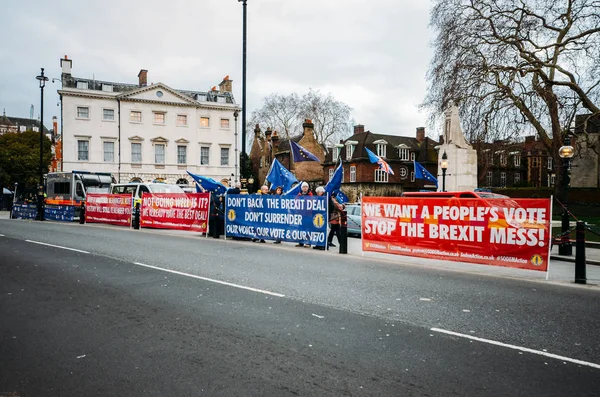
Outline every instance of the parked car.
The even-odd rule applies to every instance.
[[[362,213],[360,204],[347,204],[346,207],[348,221],[347,230],[348,236],[355,236],[360,237],[362,232]]]

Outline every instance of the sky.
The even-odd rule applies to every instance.
[[[242,4],[236,0],[90,0],[82,2],[62,0],[3,0],[3,22],[0,26],[3,48],[0,52],[0,110],[13,117],[29,117],[30,105],[34,104],[34,118],[38,118],[40,109],[40,88],[36,78],[42,66],[50,79],[45,86],[44,125],[51,127],[52,115],[60,118],[59,95],[60,81],[52,82],[52,78],[61,78],[60,59],[66,54],[73,62],[72,76],[108,81],[137,84],[140,69],[148,69],[148,83],[161,82],[173,88],[205,91],[218,84],[228,74],[233,81],[234,97],[239,105],[242,101]],[[311,88],[345,103],[352,108],[351,117],[373,133],[415,136],[416,127],[427,126],[428,115],[417,108],[426,95],[427,83],[425,77],[432,53],[433,32],[429,27],[430,0],[247,0],[247,116],[262,106],[264,97],[274,93],[285,95],[296,93],[303,95]],[[435,137],[439,134],[427,127],[427,135]]]

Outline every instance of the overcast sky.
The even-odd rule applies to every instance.
[[[0,53],[0,108],[5,109],[8,116],[29,117],[31,104],[35,106],[34,117],[39,117],[40,91],[36,77],[44,66],[48,78],[61,78],[59,59],[66,54],[73,59],[73,76],[126,83],[136,83],[139,69],[148,69],[148,82],[161,82],[176,89],[207,90],[221,82],[227,74],[233,80],[235,100],[241,105],[242,59],[242,4],[235,0],[118,0],[88,1],[4,0],[2,6],[3,22],[0,27],[3,44]],[[253,110],[261,106],[263,98],[272,93],[285,95],[295,92],[302,95],[311,88],[333,96],[351,107],[353,119],[375,133],[414,136],[416,127],[426,126],[427,114],[419,112],[417,106],[424,99],[426,87],[425,75],[431,55],[432,31],[428,28],[430,0],[248,0],[247,89],[248,119]],[[45,124],[50,127],[52,115],[60,118],[59,98],[56,91],[61,83],[48,81],[45,92]],[[438,135],[427,128],[428,135]]]

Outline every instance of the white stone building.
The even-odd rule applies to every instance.
[[[138,84],[126,84],[74,77],[71,73],[72,61],[66,57],[61,59],[62,75],[62,88],[58,91],[61,100],[63,171],[77,170],[103,172],[111,172],[118,182],[161,180],[168,183],[194,183],[186,171],[220,180],[234,180],[237,151],[237,132],[235,112],[240,110],[232,95],[232,82],[227,75],[219,85],[206,92],[173,89],[162,83],[147,84],[147,70],[141,70],[138,75]]]

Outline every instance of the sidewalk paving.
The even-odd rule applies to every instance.
[[[552,247],[548,273],[544,272],[505,267],[474,264],[462,262],[446,261],[399,255],[393,255],[362,251],[362,241],[358,238],[348,238],[348,255],[375,259],[391,263],[400,263],[404,265],[446,270],[466,273],[533,281],[555,283],[569,285],[575,285],[600,291],[600,249],[586,247],[586,267],[587,285],[574,284],[575,264],[575,247],[573,247],[573,256],[569,257],[558,255],[558,246]],[[140,229],[144,232],[168,234],[177,236],[200,237],[198,233],[183,231],[163,229]],[[301,250],[310,251],[306,248],[294,247],[294,243],[284,243],[275,245],[270,241],[259,245],[265,248],[270,248],[292,250]],[[324,255],[339,255],[339,246],[326,251],[309,250],[315,254]],[[8,211],[0,211],[0,220],[5,220],[3,226],[8,222],[18,222],[22,220],[10,220]],[[97,227],[122,228],[122,227],[103,224],[88,224],[87,226]],[[226,240],[234,244],[259,244],[248,241]],[[79,227],[79,224],[73,223],[73,226]]]

